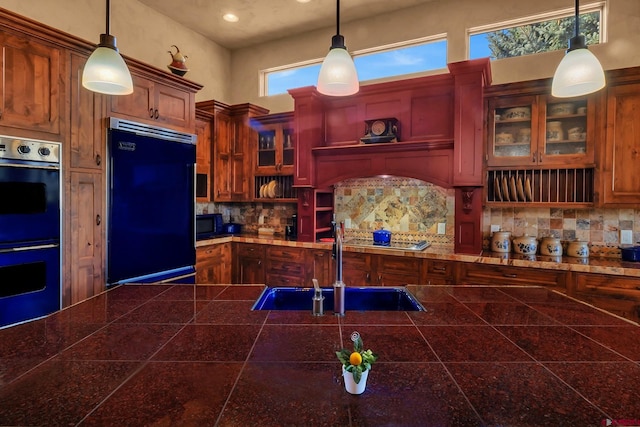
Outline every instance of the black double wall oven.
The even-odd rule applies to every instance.
[[[0,328],[41,317],[60,309],[61,305],[61,253],[60,249],[61,219],[60,143],[0,135]]]

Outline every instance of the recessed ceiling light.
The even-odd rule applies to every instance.
[[[232,13],[227,13],[223,15],[223,19],[228,22],[238,22],[239,20],[238,16]]]
[[[307,3],[311,1],[312,0],[296,0],[297,2],[302,3]]]

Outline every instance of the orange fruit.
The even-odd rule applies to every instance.
[[[351,365],[357,366],[361,364],[362,362],[362,358],[361,354],[357,352],[352,352],[349,359]]]

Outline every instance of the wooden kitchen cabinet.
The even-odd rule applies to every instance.
[[[289,112],[256,117],[253,122],[257,129],[257,137],[255,141],[255,173],[258,175],[293,175],[295,139],[293,124],[293,112]]]
[[[374,254],[368,254],[356,252],[345,252],[343,254],[343,281],[348,286],[396,286],[410,284],[422,284],[422,271],[423,259],[406,257]]]
[[[457,263],[456,284],[469,285],[534,285],[543,286],[564,292],[566,288],[566,279],[567,273],[563,271],[550,270],[526,267],[520,267],[472,263]]]
[[[422,281],[428,285],[451,285],[455,283],[455,262],[446,260],[426,259],[423,265],[425,279]]]
[[[569,286],[568,294],[602,309],[636,322],[640,322],[640,279],[638,278],[616,276],[612,275],[596,274],[575,273],[575,282]]]
[[[596,96],[573,98],[567,101],[552,97],[546,94],[548,90],[545,86],[545,93],[525,96],[506,96],[497,89],[488,100],[487,117],[487,154],[486,158],[488,166],[546,167],[559,166],[593,165],[594,155]]]
[[[105,96],[89,91],[82,87],[81,81],[82,71],[89,54],[70,53],[70,116],[69,143],[63,145],[63,159],[67,159],[68,168],[63,168],[65,186],[64,211],[69,214],[63,216],[63,257],[64,261],[63,266],[63,306],[73,305],[105,290],[104,253],[105,232],[104,223],[105,210],[104,205],[104,174],[105,170],[104,151],[106,144],[102,120],[106,102]]]
[[[335,282],[335,273],[332,274],[332,264],[331,251],[322,249],[309,249],[305,251],[306,257],[306,278],[305,283],[312,283],[313,278],[317,279],[320,286],[329,287]]]
[[[110,111],[113,115],[130,119],[134,121],[142,121],[146,123],[169,128],[193,134],[195,123],[195,93],[169,84],[165,84],[145,78],[132,72],[134,90],[132,94],[123,96],[110,96]]]
[[[195,132],[197,136],[196,151],[196,175],[195,190],[197,202],[204,203],[212,201],[212,158],[213,142],[214,114],[200,110],[196,110],[196,121]]]
[[[265,263],[266,249],[265,245],[257,244],[236,243],[234,248],[235,254],[234,258],[235,262],[235,266],[234,283],[245,284],[265,284],[266,280]]]
[[[606,94],[606,137],[604,142],[599,189],[601,193],[601,205],[609,207],[636,207],[640,201],[640,181],[634,172],[638,167],[640,160],[640,130],[636,125],[640,120],[640,70],[636,69],[635,82],[616,85],[615,79],[608,88]],[[630,74],[626,79],[633,78]]]
[[[257,138],[256,131],[251,128],[251,124],[254,117],[268,113],[266,109],[250,104],[229,105],[213,100],[197,102],[197,109],[208,112],[214,115],[213,134],[213,185],[213,200],[217,202],[246,201],[253,201],[253,183],[254,179],[251,143]]]
[[[231,243],[219,243],[196,248],[196,284],[228,284],[232,283]]]
[[[61,130],[61,118],[64,112],[66,72],[66,63],[64,50],[35,37],[15,34],[4,30],[0,32],[0,47],[2,51],[0,89],[0,127],[12,128],[2,132],[11,135],[17,134],[13,129],[21,129],[40,132],[51,135],[56,135],[55,140],[60,140]],[[50,135],[44,138],[52,139]]]
[[[312,286],[311,281],[307,281],[306,268],[305,249],[296,247],[278,246],[269,246],[266,250],[267,265],[266,268],[266,283],[270,286],[282,286],[307,287]]]

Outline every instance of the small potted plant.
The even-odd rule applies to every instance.
[[[342,370],[346,391],[352,394],[359,394],[363,393],[366,387],[366,380],[374,362],[377,360],[378,356],[369,349],[364,352],[362,338],[358,332],[354,331],[351,335],[351,340],[354,342],[353,351],[345,348],[335,352],[342,365]]]

